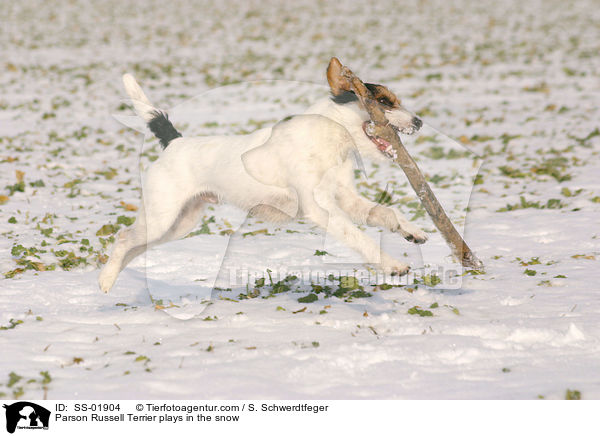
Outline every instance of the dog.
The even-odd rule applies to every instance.
[[[319,100],[303,114],[285,118],[274,126],[261,129],[247,135],[183,137],[168,119],[167,113],[154,107],[131,74],[124,74],[123,83],[137,113],[160,142],[164,150],[145,175],[143,185],[143,203],[134,224],[120,231],[108,260],[99,274],[99,286],[103,292],[109,292],[122,269],[134,258],[153,246],[183,237],[193,229],[201,217],[205,204],[227,202],[263,219],[280,222],[302,217],[309,220],[361,254],[365,261],[393,274],[402,275],[409,271],[409,266],[380,251],[378,244],[359,229],[357,225],[377,226],[399,234],[409,241],[420,244],[427,240],[427,235],[407,220],[398,210],[370,201],[358,193],[354,184],[354,166],[356,155],[384,163],[394,157],[391,144],[369,134],[369,117],[351,90]],[[396,95],[383,85],[365,84],[396,131],[405,134],[414,134],[422,125],[422,121],[403,107]]]

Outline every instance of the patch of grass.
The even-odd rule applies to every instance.
[[[4,273],[5,278],[12,278],[18,274],[22,273],[27,270],[44,271],[50,271],[55,269],[57,265],[55,264],[45,264],[39,260],[40,258],[39,254],[46,253],[46,250],[42,250],[35,247],[26,248],[18,243],[11,248],[11,255],[18,258],[14,259],[14,260],[19,267],[13,270]]]
[[[16,384],[21,380],[24,378],[21,376],[20,376],[14,372],[10,372],[9,375],[9,379],[7,384],[5,385],[9,388],[13,387]]]
[[[129,217],[121,215],[122,216],[118,216],[117,220],[117,224],[121,224],[126,226],[130,226],[135,222],[136,218],[134,217]]]
[[[577,259],[581,259],[594,260],[596,259],[594,255],[587,255],[581,254],[577,254],[570,257]]]
[[[442,282],[441,278],[435,274],[426,274],[428,275],[423,275],[421,279],[424,285],[431,287],[433,287]]]
[[[537,165],[531,168],[531,172],[537,175],[549,175],[559,182],[571,180],[571,175],[565,172],[569,165],[567,157],[556,157],[554,158],[546,159]]]
[[[414,306],[410,308],[409,308],[407,312],[409,314],[414,315],[418,315],[421,317],[432,317],[433,315],[432,311],[422,309],[418,306]]]
[[[568,389],[565,394],[565,400],[581,400],[582,397],[580,391],[576,390],[570,390]]]
[[[25,192],[25,183],[26,182],[22,181],[16,183],[12,185],[7,185],[5,188],[9,190],[9,196],[13,196],[15,192]]]
[[[295,282],[298,278],[294,275],[290,275],[279,281],[274,283],[271,280],[271,288],[269,291],[270,295],[272,295],[287,292],[291,290],[291,284]]]
[[[578,144],[579,145],[590,149],[591,145],[589,142],[593,137],[600,136],[600,130],[599,128],[595,128],[592,132],[589,133],[586,137],[580,138],[570,135],[568,136],[572,139],[575,140]]]
[[[109,168],[108,170],[102,171],[95,171],[94,174],[100,175],[104,176],[106,180],[112,180],[118,173],[118,171],[114,168]]]
[[[430,146],[427,150],[420,152],[425,156],[435,160],[444,159],[454,159],[467,158],[471,156],[471,153],[467,150],[462,151],[454,149],[449,149],[447,152],[444,147],[438,146]]]
[[[96,236],[106,236],[115,234],[119,231],[120,227],[119,225],[111,224],[105,224],[96,232]]]
[[[580,194],[583,190],[584,189],[578,189],[574,191],[572,191],[568,188],[567,187],[563,187],[561,190],[561,194],[566,197],[574,197]]]
[[[549,199],[546,204],[542,204],[538,201],[534,201],[526,200],[524,196],[520,196],[520,202],[513,204],[508,204],[504,207],[497,210],[497,212],[506,212],[515,210],[531,208],[540,209],[561,209],[567,206],[559,199]]]
[[[539,257],[533,257],[528,261],[522,260],[521,258],[517,257],[516,260],[518,260],[520,265],[523,266],[537,265],[541,264]]]
[[[244,238],[248,236],[256,236],[261,234],[271,236],[274,234],[268,232],[268,229],[264,228],[265,229],[261,229],[249,232],[243,233],[242,235]]]
[[[317,295],[313,293],[311,293],[307,295],[308,296],[298,298],[298,302],[303,303],[311,303],[317,301],[319,299]]]
[[[48,371],[40,371],[39,374],[42,378],[31,377],[29,378],[19,375],[13,371],[11,371],[8,376],[8,380],[6,384],[6,388],[12,389],[12,396],[15,400],[21,397],[25,394],[24,388],[33,386],[42,389],[44,393],[48,390],[48,386],[52,381],[52,377]]]
[[[500,166],[499,169],[503,175],[504,175],[511,178],[525,178],[528,174],[521,171],[508,166]]]
[[[202,234],[215,234],[211,230],[209,225],[215,223],[215,219],[214,215],[209,217],[203,217],[202,220],[201,228],[199,230],[195,231],[189,233],[186,237],[191,237]]]
[[[70,270],[77,267],[81,265],[87,265],[89,260],[85,257],[77,256],[73,251],[69,251],[65,255],[60,257],[58,264],[63,270]],[[61,254],[67,250],[60,250]],[[55,254],[59,252],[55,252]]]
[[[7,326],[0,326],[0,330],[8,330],[13,329],[18,325],[22,324],[24,322],[21,320],[16,320],[11,318],[9,321],[9,325]]]
[[[460,315],[460,312],[458,308],[450,305],[444,305],[444,306],[449,308],[455,315]]]
[[[330,294],[346,301],[350,301],[354,298],[367,298],[372,296],[372,294],[368,292],[364,291],[364,287],[360,285],[359,281],[355,277],[347,276],[340,276],[340,277],[333,279],[338,281],[338,286],[336,290]]]

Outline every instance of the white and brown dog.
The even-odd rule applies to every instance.
[[[360,106],[357,98],[351,91],[317,102],[303,114],[287,118],[272,127],[261,129],[247,135],[184,137],[174,128],[165,113],[153,107],[133,77],[127,74],[122,79],[138,115],[144,119],[165,150],[146,172],[143,184],[143,203],[135,223],[119,233],[113,250],[99,277],[101,291],[109,292],[122,269],[134,258],[152,246],[183,237],[193,229],[201,217],[205,203],[227,202],[268,220],[281,221],[301,217],[310,220],[362,255],[366,263],[377,264],[385,271],[401,275],[408,272],[409,266],[380,251],[379,245],[356,226],[363,224],[381,227],[400,234],[409,241],[423,244],[427,239],[426,234],[403,217],[398,210],[375,203],[358,194],[353,181],[353,154],[357,152],[363,157],[376,161],[385,161],[391,158],[391,146],[378,138],[370,137],[365,126],[370,117]],[[383,85],[366,84],[388,119],[398,132],[412,135],[423,123],[402,107],[396,96]]]

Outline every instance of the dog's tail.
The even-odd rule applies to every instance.
[[[126,92],[130,97],[136,112],[147,124],[152,133],[158,138],[163,149],[167,147],[173,139],[183,136],[176,129],[170,121],[166,112],[160,110],[154,107],[146,96],[141,88],[133,76],[126,73],[123,77],[123,82]]]

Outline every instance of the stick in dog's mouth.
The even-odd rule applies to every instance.
[[[378,150],[386,156],[391,159],[397,159],[397,152],[394,147],[390,142],[385,139],[381,137],[376,135],[376,127],[375,123],[371,120],[364,122],[362,126],[364,132],[369,139],[377,146]],[[398,140],[401,142],[398,131],[395,127],[391,125],[394,130],[398,136]]]

